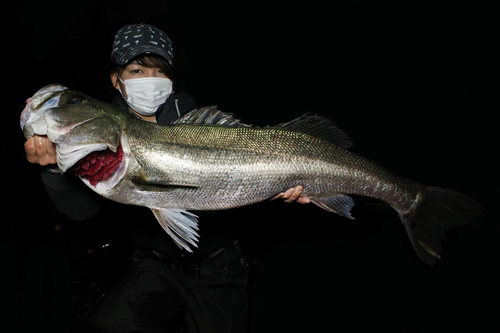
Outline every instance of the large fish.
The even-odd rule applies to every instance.
[[[21,125],[27,138],[35,134],[46,135],[56,146],[58,167],[64,172],[72,171],[93,190],[104,197],[121,203],[150,207],[163,228],[180,247],[190,250],[190,245],[197,246],[197,216],[187,210],[219,210],[247,205],[268,199],[291,187],[302,185],[304,195],[321,208],[352,219],[350,211],[354,204],[350,194],[372,197],[387,203],[398,212],[417,255],[427,264],[434,265],[440,256],[447,230],[463,226],[480,214],[481,206],[468,197],[454,191],[424,186],[397,176],[378,165],[347,150],[352,143],[343,132],[327,119],[319,116],[304,116],[290,122],[271,127],[254,127],[241,124],[230,115],[211,108],[197,109],[172,125],[163,126],[140,120],[130,113],[60,85],[51,85],[43,88],[28,100],[21,117]]]

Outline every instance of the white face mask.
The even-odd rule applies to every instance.
[[[121,89],[119,90],[123,97],[131,108],[142,115],[149,116],[154,115],[159,106],[164,103],[172,92],[172,81],[167,78],[150,77],[122,80],[118,76],[118,78],[125,86],[126,93],[128,97],[126,99]]]

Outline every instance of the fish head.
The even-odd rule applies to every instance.
[[[81,164],[91,153],[100,152],[104,154],[117,153],[120,145],[123,130],[116,117],[112,116],[113,112],[109,113],[109,105],[105,103],[89,98],[85,95],[74,91],[68,91],[61,95],[59,106],[50,109],[46,111],[43,117],[47,128],[46,133],[50,141],[56,144],[57,160],[59,167],[63,172],[77,164]],[[106,159],[109,160],[113,155],[109,155]],[[94,157],[99,156],[94,153]]]
[[[59,84],[50,84],[37,91],[34,95],[26,100],[26,105],[21,114],[20,120],[20,124],[25,136],[27,139],[36,134],[39,135],[46,135],[46,125],[43,119],[45,112],[50,109],[59,105],[61,94],[68,89],[67,87]]]
[[[123,131],[119,121],[119,115],[125,113],[111,105],[92,98],[82,93],[71,90],[61,85],[50,85],[41,89],[32,97],[28,99],[27,104],[21,115],[21,126],[27,139],[34,135],[45,135],[56,145],[57,163],[60,169],[65,172],[76,165],[84,163],[85,159],[89,160],[89,155],[94,153],[92,161],[99,160],[100,156],[96,155],[95,152],[102,152],[106,157],[102,159],[107,163],[114,158],[119,149],[121,136]],[[122,160],[121,150],[115,157]]]

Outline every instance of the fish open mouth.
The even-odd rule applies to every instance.
[[[104,150],[91,152],[72,166],[69,171],[82,178],[87,180],[94,187],[99,183],[106,180],[112,176],[120,166],[124,158],[123,150],[121,145],[118,145],[116,153],[112,151],[109,148]]]

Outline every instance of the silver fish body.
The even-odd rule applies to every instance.
[[[46,134],[57,145],[58,163],[62,170],[73,170],[88,186],[101,195],[118,202],[149,207],[163,227],[177,244],[189,250],[189,244],[196,246],[197,236],[196,216],[186,210],[215,210],[239,207],[268,199],[292,186],[303,185],[303,194],[311,198],[312,202],[324,209],[351,218],[350,210],[354,204],[349,194],[368,196],[386,202],[398,212],[419,257],[432,266],[440,256],[446,231],[466,224],[480,213],[481,207],[472,199],[453,191],[423,186],[397,176],[378,165],[346,149],[351,144],[342,131],[325,118],[316,116],[304,117],[279,126],[261,128],[240,125],[234,121],[232,126],[219,125],[232,117],[227,117],[215,124],[207,124],[206,118],[201,124],[189,124],[189,117],[182,123],[169,126],[162,126],[140,120],[127,112],[74,91],[62,90],[56,94],[59,107],[53,107],[54,101],[45,103],[51,107],[41,111],[44,115],[36,117],[36,127],[27,120],[24,133]],[[108,152],[102,159],[97,152]],[[196,110],[198,117],[205,110]],[[208,114],[221,115],[216,110]],[[106,162],[94,163],[95,159]],[[25,114],[22,119],[31,118]]]
[[[256,128],[250,127],[227,127],[204,125],[151,126],[143,122],[134,122],[136,126],[126,132],[131,155],[135,156],[138,168],[129,173],[130,180],[137,179],[142,172],[149,176],[148,182],[176,186],[164,192],[158,191],[157,205],[198,210],[213,210],[239,207],[264,200],[293,186],[302,185],[306,195],[312,198],[327,198],[342,194],[367,195],[387,202],[401,210],[409,209],[419,193],[419,185],[400,178],[377,165],[329,141],[316,138],[310,135],[277,127]],[[151,204],[152,197],[148,197],[143,204]]]

